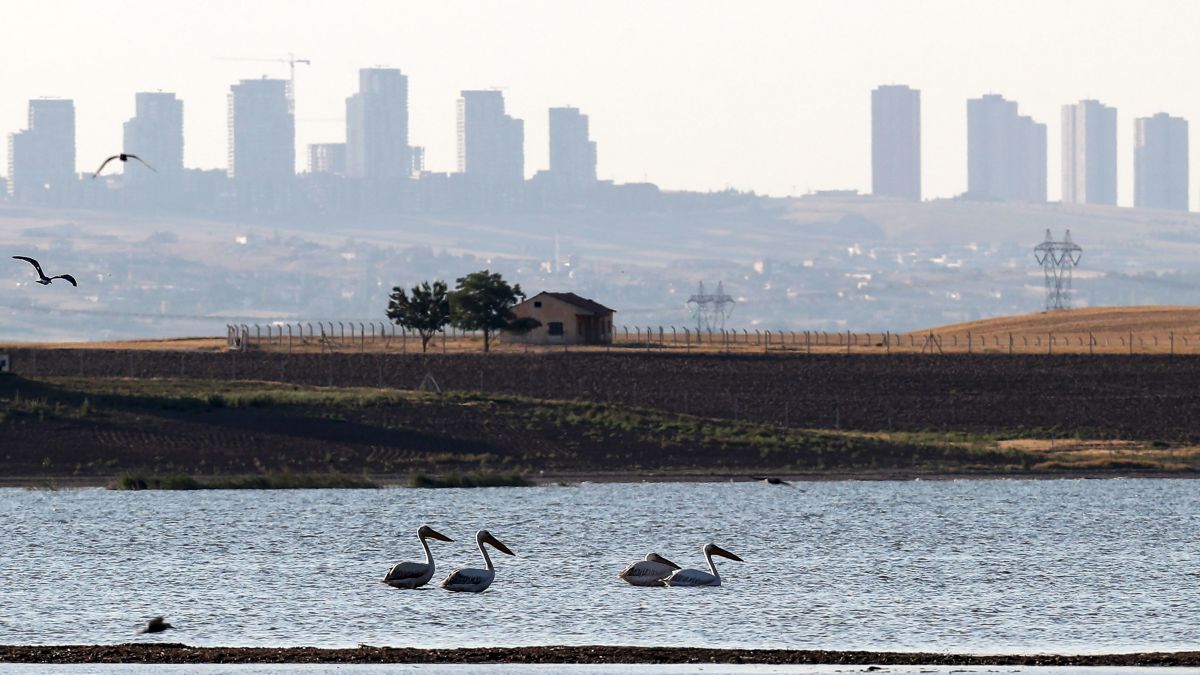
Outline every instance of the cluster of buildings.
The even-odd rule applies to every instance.
[[[308,171],[297,176],[294,107],[290,80],[275,79],[244,80],[231,86],[228,96],[228,169],[220,172],[184,168],[183,102],[172,93],[150,92],[136,94],[136,115],[124,124],[123,151],[144,157],[155,169],[126,164],[122,173],[91,183],[89,174],[76,174],[74,102],[65,98],[30,100],[27,129],[9,135],[7,195],[20,202],[80,206],[133,205],[230,205],[260,211],[275,211],[297,206],[357,210],[434,210],[439,203],[468,204],[480,209],[507,210],[533,199],[543,201],[570,200],[613,185],[596,180],[596,144],[590,139],[588,117],[575,107],[549,108],[549,168],[526,182],[524,158],[524,122],[507,114],[502,91],[462,91],[457,108],[457,173],[435,174],[424,170],[424,149],[409,142],[408,77],[395,68],[360,69],[358,92],[346,98],[345,143],[314,144],[308,147]]]
[[[1046,125],[1020,113],[1016,102],[991,94],[967,101],[968,139],[968,188],[965,197],[980,200],[1047,201],[1047,146]],[[1116,205],[1117,198],[1117,110],[1092,99],[1062,107],[1062,203]],[[877,195],[910,200],[921,199],[920,92],[905,85],[885,85],[872,91],[872,192]],[[1161,112],[1155,116],[1135,119],[1135,207],[1142,208],[1189,210],[1188,122]]]

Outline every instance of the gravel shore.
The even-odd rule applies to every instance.
[[[0,663],[154,663],[169,664],[212,663],[216,664],[329,663],[363,664],[378,663],[496,664],[501,663],[540,664],[568,663],[579,664],[684,664],[695,663],[791,665],[820,664],[835,665],[1093,666],[1200,667],[1200,651],[1073,655],[1030,654],[1026,655],[975,655],[938,653],[806,650],[766,650],[600,646],[558,646],[437,649],[398,648],[363,646],[352,649],[330,649],[306,647],[191,647],[178,643],[50,646],[0,646]]]

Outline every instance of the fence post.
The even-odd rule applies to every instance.
[[[847,330],[846,345],[846,352],[848,356],[851,352],[851,331]]]
[[[967,331],[967,354],[971,354],[973,350],[973,339],[971,331]]]
[[[805,340],[806,354],[811,356],[811,342],[812,336],[809,330],[804,331],[805,336]]]
[[[1009,355],[1013,355],[1013,337],[1011,331],[1008,334],[1008,349]]]
[[[1094,355],[1094,346],[1095,342],[1093,334],[1090,330],[1089,333],[1089,355]]]
[[[764,343],[764,354],[768,353],[770,341],[771,334],[769,330],[765,330],[764,335],[765,336]]]
[[[1048,354],[1053,354],[1053,347],[1054,337],[1052,332],[1048,334],[1048,339],[1047,344],[1048,350]]]
[[[1174,356],[1174,334],[1173,330],[1169,332],[1170,348],[1170,354]]]

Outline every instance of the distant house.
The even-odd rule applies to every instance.
[[[512,311],[519,317],[531,317],[542,324],[525,335],[510,335],[506,339],[511,342],[525,342],[533,344],[611,344],[613,328],[613,316],[615,311],[594,301],[568,292],[562,293],[542,292],[515,306]]]

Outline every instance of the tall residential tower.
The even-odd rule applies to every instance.
[[[1152,117],[1135,119],[1135,206],[1141,208],[1171,209],[1185,211],[1189,209],[1189,154],[1188,123],[1185,119],[1172,117],[1165,113],[1158,113]]]
[[[903,85],[883,85],[872,91],[872,193],[876,195],[917,201],[921,199],[920,104],[920,92]]]
[[[570,107],[549,108],[549,174],[553,180],[560,184],[577,186],[590,184],[596,182],[596,143],[589,138],[589,116],[581,114],[578,109]]]
[[[28,129],[10,134],[8,149],[8,166],[9,190],[14,198],[25,201],[60,203],[76,184],[75,111],[73,101],[68,99],[36,99],[28,102]]]
[[[1018,113],[1018,104],[993,93],[968,101],[968,196],[974,199],[1042,202],[1046,200],[1046,167],[1047,161],[1046,126]]]
[[[524,178],[524,126],[522,120],[513,118],[506,114],[502,92],[493,90],[471,91],[462,91],[457,108],[458,168],[475,208],[512,205],[519,200]]]
[[[1084,100],[1077,104],[1062,106],[1062,200],[1064,204],[1092,204],[1115,205],[1117,200],[1117,154],[1116,109],[1106,106],[1095,100]]]
[[[143,183],[149,181],[175,184],[180,180],[183,169],[184,136],[183,131],[183,103],[173,93],[153,92],[140,92],[135,95],[136,115],[124,123],[123,151],[136,154],[155,168],[156,174],[137,162],[121,164],[128,183]]]
[[[288,94],[288,80],[265,79],[245,80],[232,86],[228,99],[229,174],[233,181],[239,199],[246,206],[278,206],[295,176],[295,142],[294,119]]]
[[[411,177],[413,170],[408,129],[408,79],[400,70],[391,68],[366,68],[359,71],[359,92],[346,99],[346,172],[349,177],[379,181],[387,181]]]

